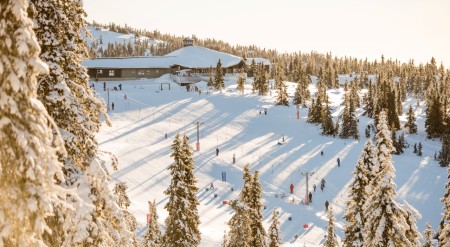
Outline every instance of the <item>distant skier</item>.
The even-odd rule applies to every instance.
[[[294,192],[294,186],[291,182],[290,187],[290,193],[293,194]]]
[[[316,190],[316,184],[314,184],[313,187],[314,193]]]
[[[328,200],[326,200],[325,205],[326,211],[328,211],[329,204]]]
[[[219,150],[217,146],[216,151],[216,156],[220,155],[219,154]]]
[[[309,198],[309,202],[312,203],[312,194],[310,191],[308,196]]]
[[[337,160],[338,167],[340,167],[340,159],[338,157]]]
[[[233,154],[233,164],[235,164],[236,158],[235,154]]]
[[[103,86],[105,92],[106,90],[106,82],[103,82]]]
[[[113,112],[114,110],[114,102],[112,102],[112,106],[111,104],[112,107]]]
[[[323,149],[320,154],[321,154],[322,157],[323,155]]]
[[[118,86],[120,91],[121,89],[122,91],[122,84],[120,84]]]
[[[213,190],[214,188],[213,181],[210,186],[210,189]]]
[[[266,116],[267,114],[267,108],[264,108],[264,112]]]

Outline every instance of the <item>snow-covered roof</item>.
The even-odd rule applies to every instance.
[[[251,65],[252,64],[252,60],[256,60],[255,61],[256,64],[263,63],[265,65],[271,65],[271,64],[270,60],[263,58],[246,58],[246,61],[245,61],[247,65]]]
[[[170,68],[175,62],[176,57],[170,56],[150,56],[148,57],[132,57],[110,58],[97,58],[89,60],[83,61],[82,65],[91,68],[151,68]]]
[[[108,58],[98,58],[84,61],[82,64],[89,68],[169,68],[173,65],[177,65],[188,68],[203,68],[216,67],[218,61],[220,58],[223,67],[230,67],[238,64],[243,59],[240,57],[199,46],[187,46],[174,51],[164,56],[134,57]]]
[[[199,46],[186,46],[170,53],[165,56],[172,56],[176,57],[174,64],[190,68],[203,68],[216,67],[217,63],[220,58],[222,67],[230,67],[238,64],[243,59],[240,57],[225,53]]]

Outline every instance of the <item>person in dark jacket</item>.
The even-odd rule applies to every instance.
[[[312,194],[310,191],[308,197],[309,195],[309,202],[312,203]]]
[[[326,211],[328,211],[329,204],[328,200],[326,200],[325,205]]]
[[[216,151],[216,156],[220,155],[219,154],[219,150],[217,146]]]

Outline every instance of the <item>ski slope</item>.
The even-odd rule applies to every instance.
[[[241,96],[236,90],[236,77],[226,76],[226,90],[206,94],[206,88],[202,88],[202,93],[188,91],[174,83],[166,75],[161,78],[121,82],[106,82],[109,88],[122,84],[122,91],[110,91],[109,101],[115,104],[115,110],[109,112],[113,127],[103,126],[97,137],[102,150],[110,151],[116,155],[119,161],[119,171],[111,171],[111,188],[117,180],[126,182],[131,203],[129,209],[135,216],[140,224],[137,235],[141,235],[145,230],[146,215],[148,211],[148,201],[156,200],[159,222],[163,228],[167,213],[163,206],[168,202],[164,192],[171,180],[167,167],[172,163],[170,146],[176,133],[189,135],[191,146],[196,149],[196,122],[203,123],[199,126],[200,151],[194,153],[199,200],[200,228],[202,235],[201,246],[220,246],[233,210],[222,202],[237,198],[243,183],[241,173],[244,165],[249,162],[251,171],[259,170],[265,208],[262,212],[266,231],[270,224],[269,219],[273,210],[279,210],[283,246],[320,246],[323,242],[327,224],[324,204],[327,199],[333,207],[337,222],[336,233],[339,239],[343,238],[343,217],[348,186],[351,180],[353,171],[365,141],[364,128],[373,120],[359,115],[360,141],[339,139],[320,135],[321,127],[306,123],[308,108],[300,108],[300,119],[296,119],[296,107],[274,106],[276,91],[262,97],[251,92],[251,81],[247,80],[245,93]],[[440,200],[444,193],[444,185],[447,181],[447,170],[439,167],[432,155],[441,148],[440,142],[425,139],[424,126],[425,114],[423,106],[416,109],[419,134],[405,136],[410,145],[401,156],[392,155],[396,170],[397,202],[402,203],[404,199],[422,213],[422,219],[418,220],[418,229],[423,232],[426,222],[430,222],[435,231],[439,226],[443,206]],[[343,89],[330,89],[328,93],[331,103],[334,121],[344,108],[340,104],[343,97]],[[312,174],[309,178],[309,191],[315,183],[317,187],[310,205],[303,205],[301,201],[306,192],[306,172]],[[423,156],[419,157],[412,153],[412,146],[420,141],[423,145]],[[102,81],[95,85],[96,90],[107,100],[107,94],[103,90]],[[413,99],[408,99],[403,107],[405,113],[410,104],[418,105]],[[288,93],[293,96],[295,88],[295,83],[288,83]],[[327,181],[324,191],[320,191],[319,181],[323,178]],[[166,85],[160,90],[161,83],[171,83],[171,91]],[[291,182],[294,186],[294,194],[288,193]],[[222,181],[222,172],[226,172],[226,181]],[[313,94],[316,88],[312,84],[309,88]],[[341,83],[349,78],[340,75]],[[236,164],[232,164],[233,153],[236,157]],[[219,156],[214,152],[217,146],[220,150]],[[341,167],[337,166],[337,158],[341,159]],[[214,190],[207,190],[213,182]],[[268,114],[264,114],[263,108],[267,108]],[[402,125],[406,119],[401,116]]]

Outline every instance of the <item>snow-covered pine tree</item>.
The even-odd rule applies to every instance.
[[[106,108],[104,103],[88,86],[89,77],[85,68],[80,63],[88,57],[88,51],[82,33],[87,33],[82,2],[77,0],[52,1],[34,1],[35,12],[33,13],[39,35],[39,40],[45,49],[41,56],[51,67],[51,73],[49,77],[40,78],[39,95],[60,129],[68,152],[67,158],[62,159],[68,188],[74,188],[76,195],[68,195],[68,201],[74,208],[77,214],[65,215],[58,215],[60,221],[65,221],[65,225],[71,225],[73,233],[55,231],[54,234],[64,237],[62,245],[72,247],[74,243],[89,246],[109,246],[113,244],[130,245],[131,234],[127,229],[124,216],[120,208],[114,202],[114,197],[108,186],[109,175],[104,165],[105,161],[100,157],[100,153],[95,136],[101,125],[101,115],[106,116]],[[48,21],[46,13],[52,13],[56,20]],[[116,159],[112,158],[112,166],[116,169]],[[106,124],[110,123],[105,116]],[[67,222],[70,218],[74,223]]]
[[[224,79],[224,75],[222,66],[221,61],[219,58],[218,64],[217,62],[215,73],[215,77],[214,86],[216,90],[220,90],[220,91],[225,88]]]
[[[439,163],[441,167],[446,167],[450,166],[450,135],[447,135],[442,138],[442,146],[438,156]]]
[[[280,85],[277,89],[278,93],[277,98],[275,104],[276,105],[289,106],[289,101],[288,97],[287,88],[284,82],[285,81],[281,81]]]
[[[274,210],[272,214],[271,221],[272,222],[269,228],[268,232],[268,236],[270,240],[268,247],[278,247],[282,244],[282,240],[280,236],[280,231],[279,227],[280,225],[279,216],[279,212],[275,210]]]
[[[355,247],[364,245],[364,235],[365,215],[363,207],[368,196],[368,194],[366,190],[374,175],[372,170],[376,165],[377,160],[375,147],[370,138],[366,142],[357,164],[353,173],[354,176],[350,185],[349,195],[349,199],[346,203],[347,207],[344,214],[344,218],[348,223],[344,228],[345,237],[344,242],[344,246],[351,246]]]
[[[443,198],[441,198],[441,202],[443,202],[444,206],[444,208],[443,206],[444,211],[441,222],[441,226],[440,226],[438,234],[439,234],[438,238],[439,240],[438,245],[439,247],[443,247],[450,246],[450,169],[447,170],[448,176],[447,175],[448,180],[447,184],[445,186],[445,193]]]
[[[364,239],[365,245],[377,247],[386,246],[412,246],[405,233],[407,224],[406,219],[406,212],[399,206],[395,200],[396,194],[396,186],[394,182],[395,174],[395,169],[392,163],[392,159],[391,154],[394,149],[390,138],[391,134],[387,125],[386,115],[384,111],[381,111],[379,117],[376,136],[377,142],[377,152],[378,166],[373,167],[379,170],[378,173],[370,183],[372,190],[363,207],[366,213],[365,234]]]
[[[228,245],[228,235],[226,231],[226,229],[224,232],[222,245],[220,246],[224,247],[227,247]]]
[[[342,122],[341,133],[340,131],[339,137],[345,139],[351,137],[355,139],[359,139],[358,123],[355,111],[354,100],[350,97],[345,97],[349,100],[345,104],[344,111],[342,117],[343,121]]]
[[[330,108],[327,102],[326,105],[322,112],[322,134],[330,136],[330,135],[334,135],[334,125],[332,117]]]
[[[198,211],[198,207],[199,203],[197,195],[198,189],[196,185],[198,181],[197,180],[194,173],[195,167],[195,162],[193,158],[193,149],[189,143],[189,139],[187,135],[184,135],[183,139],[182,148],[182,155],[184,166],[184,177],[186,186],[186,197],[188,204],[188,210],[186,213],[187,215],[186,221],[187,234],[191,235],[189,237],[192,241],[190,246],[196,246],[200,243],[201,239],[201,234],[199,230],[200,221],[200,217]]]
[[[405,201],[404,200],[404,204],[400,206],[403,208],[406,213],[406,222],[408,227],[409,225],[409,229],[406,229],[406,233],[405,233],[407,238],[413,246],[420,246],[421,244],[421,239],[423,238],[421,234],[416,225],[417,220],[422,218],[421,214],[415,209],[415,208]]]
[[[249,211],[251,222],[251,235],[252,237],[251,246],[260,247],[265,247],[266,245],[265,238],[266,240],[266,233],[264,228],[262,224],[263,222],[263,217],[261,213],[262,204],[261,201],[262,197],[262,193],[261,186],[259,182],[259,171],[255,171],[253,176],[251,188],[251,199],[249,205],[250,211]]]
[[[247,164],[245,164],[243,171],[243,175],[242,173],[244,184],[243,182],[243,187],[239,195],[239,200],[240,202],[245,204],[245,205],[249,206],[251,201],[252,195],[253,176],[252,175],[250,171],[250,166],[248,162]]]
[[[326,238],[324,243],[324,247],[338,247],[339,245],[336,237],[335,230],[335,219],[333,211],[331,204],[328,208],[327,213],[327,219],[328,221]]]
[[[416,118],[411,105],[410,104],[409,109],[407,115],[407,121],[404,126],[404,127],[408,129],[408,133],[413,134],[417,133],[417,126],[415,122],[416,120]]]
[[[255,77],[255,82],[257,85],[258,95],[265,95],[267,94],[269,90],[269,86],[267,82],[265,69],[263,63],[259,63],[257,69],[257,73]]]
[[[422,156],[422,151],[423,147],[420,141],[417,148],[417,156]]]
[[[136,232],[137,226],[137,221],[133,214],[126,209],[130,206],[130,201],[126,192],[127,187],[126,182],[116,182],[115,186],[113,190],[115,197],[117,205],[121,208],[125,221],[128,230],[132,233]],[[131,237],[132,245],[136,247],[137,246],[137,242],[136,238],[134,234],[133,233]]]
[[[250,241],[252,240],[250,223],[251,222],[249,213],[250,209],[245,204],[240,202],[236,200],[229,201],[229,203],[235,213],[234,214],[228,223],[230,230],[228,236],[228,243],[227,247],[248,247],[252,246]]]
[[[126,191],[127,187],[126,182],[116,182],[115,186],[113,190],[114,194],[116,198],[116,202],[119,206],[119,207],[127,209],[129,207],[130,203],[130,201],[126,193]]]
[[[424,242],[422,246],[423,247],[434,247],[433,240],[434,234],[435,234],[429,222],[427,222],[426,225],[426,229],[424,231]]]
[[[189,145],[187,135],[181,140],[178,133],[173,141],[172,148],[173,151],[171,155],[175,160],[169,167],[172,178],[171,183],[164,193],[169,197],[168,202],[165,206],[169,214],[166,220],[166,229],[162,246],[170,247],[173,246],[197,246],[200,241],[200,234],[198,228],[199,220],[197,210],[198,200],[191,195],[197,191],[195,185],[196,180],[193,171],[192,149]]]
[[[65,151],[63,142],[56,126],[42,104],[37,98],[37,87],[36,76],[48,73],[48,67],[38,56],[41,51],[32,27],[33,23],[27,16],[28,1],[18,1],[6,0],[1,2],[0,13],[0,100],[0,202],[0,246],[47,246],[43,240],[43,233],[51,231],[45,219],[54,213],[53,205],[66,209],[65,197],[66,191],[56,184],[64,181],[62,166],[58,159],[57,153],[64,155]]]
[[[150,217],[147,223],[147,229],[145,233],[144,234],[142,241],[142,246],[145,247],[159,247],[161,244],[161,232],[159,226],[155,199],[153,202],[149,201],[149,213]]]

